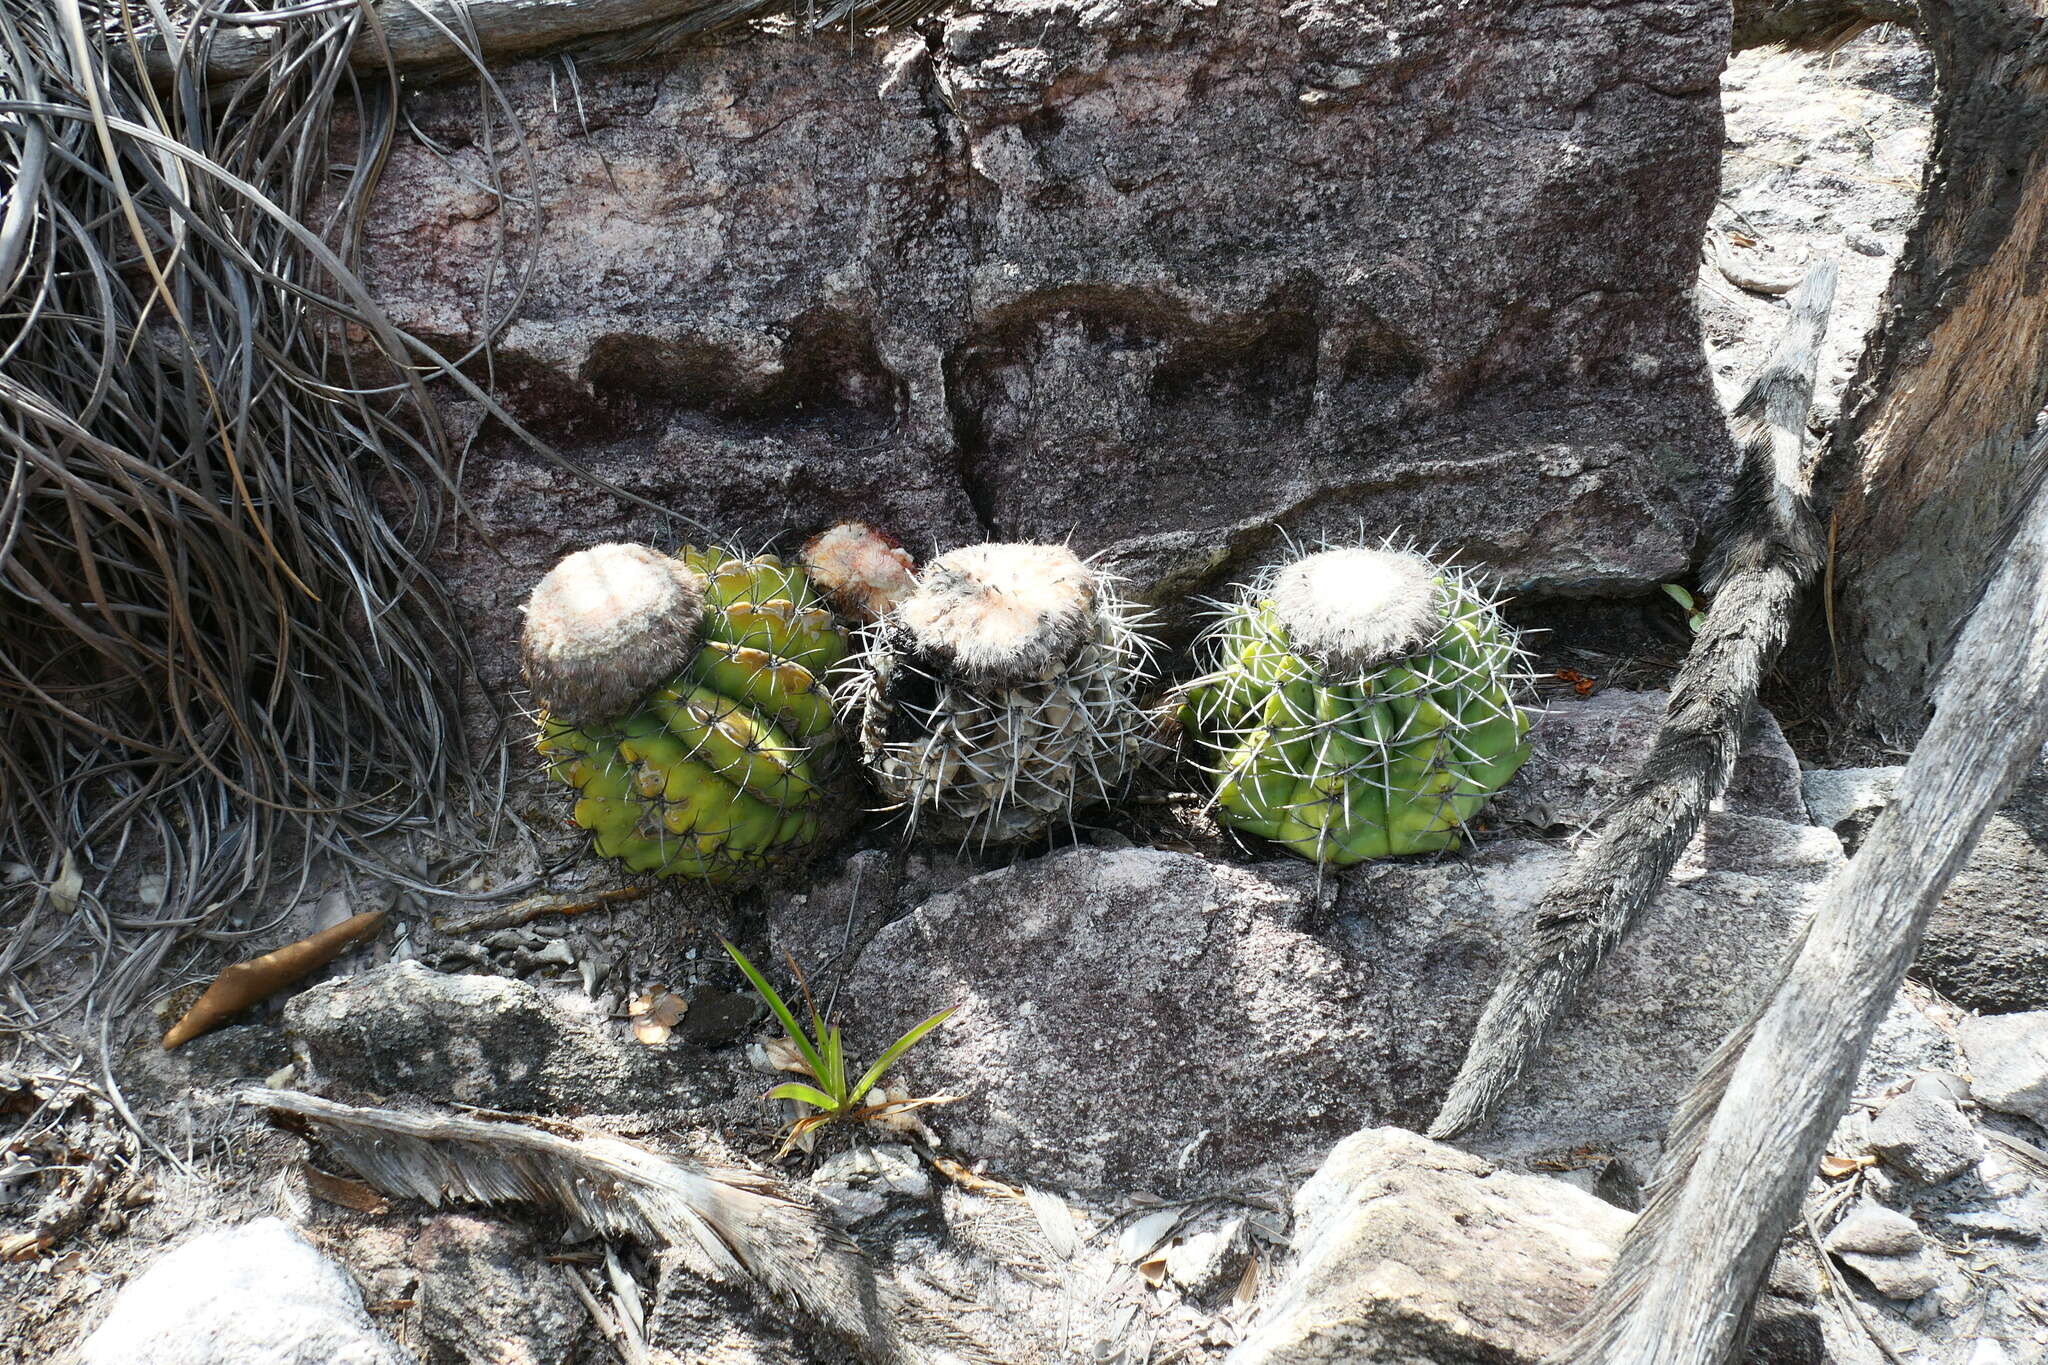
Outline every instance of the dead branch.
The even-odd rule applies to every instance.
[[[1905,769],[1898,797],[1879,818],[1853,862],[1838,876],[1764,1006],[1720,1048],[1677,1113],[1652,1201],[1624,1238],[1614,1271],[1596,1296],[1584,1325],[1557,1358],[1564,1365],[1713,1365],[1731,1358],[1780,1241],[1796,1217],[1817,1162],[1851,1092],[1872,1034],[1892,1002],[1941,893],[1969,856],[1983,825],[2032,766],[2048,733],[2048,486],[2041,480],[1999,572],[1972,614],[1943,674],[1933,722]],[[2037,457],[2048,458],[2048,432],[2035,439]]]
[[[579,914],[646,897],[650,889],[636,885],[584,893],[551,893],[532,896],[507,906],[491,906],[469,914],[435,919],[432,927],[445,934],[464,934],[519,926],[547,914]]]
[[[1819,568],[1821,549],[1801,462],[1818,352],[1835,289],[1836,265],[1816,262],[1792,300],[1787,330],[1730,417],[1743,456],[1737,486],[1702,578],[1712,596],[1704,624],[1675,682],[1654,746],[1590,847],[1552,884],[1535,913],[1532,929],[1492,995],[1430,1136],[1444,1139],[1469,1131],[1489,1119],[1558,1018],[1660,890],[1731,776],[1764,673],[1783,646],[1795,604]]]

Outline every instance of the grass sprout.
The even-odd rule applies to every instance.
[[[866,1104],[861,1103],[902,1056],[955,1011],[950,1007],[930,1015],[900,1037],[850,1086],[840,1026],[828,1022],[818,1009],[802,973],[793,960],[790,964],[811,1019],[806,1029],[762,974],[736,946],[722,939],[722,946],[768,1006],[796,1048],[815,1084],[790,1081],[771,1089],[764,1098],[798,1101],[818,1111],[797,1119],[779,1156],[819,1127],[836,1122],[861,1122],[955,1100],[960,1096],[946,1095]]]

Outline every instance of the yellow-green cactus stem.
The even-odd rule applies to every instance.
[[[1214,809],[1224,824],[1326,866],[1449,849],[1460,840],[1463,827],[1527,760],[1530,716],[1515,700],[1525,676],[1524,656],[1492,603],[1463,574],[1410,551],[1354,546],[1320,551],[1265,570],[1224,604],[1197,646],[1206,672],[1182,689],[1180,720],[1198,761],[1211,776]]]
[[[967,844],[1012,843],[1037,838],[1080,809],[1116,795],[1150,734],[1135,697],[1148,667],[1149,647],[1137,629],[1140,614],[1116,593],[1114,579],[1059,545],[988,544],[953,551],[932,562],[866,633],[867,647],[852,665],[845,712],[856,719],[861,754],[877,786],[908,818],[910,830]]]
[[[824,674],[847,656],[847,639],[801,569],[769,555],[747,558],[718,549],[687,548],[674,557],[640,545],[608,544],[568,556],[547,575],[529,598],[523,647],[526,676],[542,709],[538,746],[550,774],[577,791],[572,819],[592,833],[595,850],[641,874],[719,882],[799,857],[820,838],[822,796],[835,767],[838,730]]]

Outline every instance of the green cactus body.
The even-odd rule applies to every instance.
[[[1493,606],[1458,573],[1414,555],[1387,550],[1339,550],[1270,569],[1223,607],[1201,642],[1206,672],[1183,689],[1179,720],[1201,763],[1212,776],[1215,811],[1228,827],[1278,843],[1297,855],[1328,866],[1448,849],[1460,840],[1462,827],[1526,760],[1530,716],[1514,700],[1524,658]],[[1382,609],[1381,597],[1404,619],[1383,629],[1359,614]],[[1393,573],[1397,591],[1358,576]],[[1323,556],[1350,557],[1333,565],[1316,565]],[[1322,582],[1288,581],[1304,571]]]
[[[719,550],[685,549],[679,558],[708,582],[694,648],[685,667],[616,719],[577,726],[543,712],[538,747],[552,775],[577,790],[574,821],[593,833],[595,850],[643,874],[719,882],[793,858],[818,840],[823,792],[836,769],[838,732],[823,675],[847,655],[847,637],[819,602],[802,570],[769,555],[746,560]]]

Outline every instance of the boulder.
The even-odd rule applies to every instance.
[[[516,416],[615,485],[750,544],[805,533],[849,513],[887,525],[920,552],[986,537],[1064,539],[1109,556],[1146,599],[1173,606],[1279,539],[1394,526],[1447,545],[1503,582],[1565,593],[1637,591],[1683,572],[1732,468],[1690,301],[1695,260],[1717,181],[1727,11],[1709,0],[1569,1],[1509,12],[1408,0],[1109,0],[964,0],[914,34],[737,37],[625,64],[582,63],[573,100],[551,61],[494,69],[532,154],[514,173],[531,210],[492,198],[468,83],[419,90],[407,107],[426,138],[396,145],[366,224],[366,278],[399,324],[461,353],[483,336],[487,284],[503,312],[506,262],[536,253],[519,313],[495,339],[494,372]],[[539,458],[488,425],[471,455],[464,489],[495,552],[442,557],[493,681],[512,681],[510,613],[552,558],[603,539],[675,533],[647,510]]]
[[[914,1091],[967,1094],[930,1117],[953,1142],[1012,1176],[1076,1188],[1137,1188],[1182,1193],[1238,1188],[1252,1178],[1297,1179],[1343,1134],[1374,1123],[1424,1124],[1447,1087],[1503,956],[1566,855],[1543,844],[1505,840],[1455,860],[1376,866],[1331,879],[1336,915],[1320,914],[1315,869],[1294,860],[1238,866],[1162,849],[1071,849],[976,877],[881,931],[855,966],[843,996],[850,1039],[880,1043],[945,1005],[958,1011],[904,1062]],[[1484,1144],[1499,1155],[1554,1155],[1580,1148],[1610,1153],[1661,1138],[1673,1103],[1708,1053],[1762,992],[1801,912],[1836,865],[1835,841],[1824,832],[1755,817],[1717,816],[1668,891],[1606,973],[1600,999],[1573,1012],[1535,1064],[1522,1094]]]
[[[1962,1045],[1972,1071],[1971,1096],[1986,1108],[2030,1119],[2048,1129],[2048,1010],[1964,1019],[1960,1031]]]
[[[1608,687],[1586,699],[1555,704],[1539,718],[1530,759],[1512,783],[1489,804],[1481,818],[1488,825],[1522,825],[1538,832],[1575,833],[1596,821],[1636,771],[1664,719],[1669,693]],[[1758,710],[1721,803],[1725,811],[1805,824],[1809,821],[1798,760],[1770,712]]]
[[[2025,780],[2005,807],[1989,820],[1968,863],[1945,891],[1931,919],[1912,973],[1960,1004],[1982,1012],[2001,1013],[2048,1007],[2048,918],[2040,910],[2048,901],[2048,771]],[[1902,767],[1807,771],[1803,788],[1814,822],[1835,829],[1852,853],[1879,812],[1890,802]]]
[[[274,1217],[202,1233],[164,1254],[120,1293],[107,1317],[81,1348],[80,1365],[415,1365],[414,1359],[391,1342],[369,1319],[354,1280],[295,1229]]]
[[[1172,1195],[1237,1189],[1254,1180],[1297,1181],[1344,1135],[1374,1124],[1426,1127],[1453,1075],[1510,943],[1569,855],[1554,844],[1506,837],[1443,860],[1388,861],[1323,876],[1298,859],[1231,863],[1166,849],[1076,848],[966,879],[933,878],[914,911],[873,933],[841,994],[856,1048],[877,1048],[937,1008],[959,1009],[903,1063],[914,1090],[968,1096],[927,1116],[952,1140],[1012,1177],[1075,1189],[1141,1189]],[[1487,1155],[1597,1169],[1618,1163],[1608,1182],[1617,1191],[1645,1181],[1673,1105],[1710,1052],[1763,992],[1801,917],[1841,861],[1837,839],[1800,821],[1794,757],[1767,716],[1745,747],[1738,790],[1682,859],[1669,887],[1603,974],[1599,995],[1570,1014],[1493,1130],[1476,1138]],[[1664,693],[1608,692],[1582,702],[1559,702],[1537,731],[1533,758],[1481,819],[1498,829],[1589,822],[1628,779],[1664,708]],[[778,921],[804,961],[824,961],[816,936],[837,947],[850,921],[836,889],[810,931],[792,906]]]
[[[1890,1102],[1879,1115],[1869,1134],[1869,1149],[1906,1178],[1920,1184],[1938,1184],[1954,1178],[1978,1163],[1988,1149],[1985,1140],[1940,1084],[1918,1084]]]
[[[1605,1274],[1631,1216],[1560,1181],[1500,1170],[1479,1158],[1396,1129],[1375,1129],[1345,1139],[1295,1197],[1294,1251],[1245,1339],[1229,1357],[1230,1365],[1300,1365],[1360,1361],[1413,1365],[1487,1361],[1502,1365],[1537,1365],[1557,1347]]]
[[[677,1046],[656,1050],[628,1041],[578,993],[549,991],[520,980],[497,976],[442,974],[410,961],[319,984],[290,1000],[284,1022],[308,1084],[330,1094],[377,1099],[398,1095],[527,1113],[613,1113],[709,1105],[730,1091],[724,1070],[699,1049]]]

